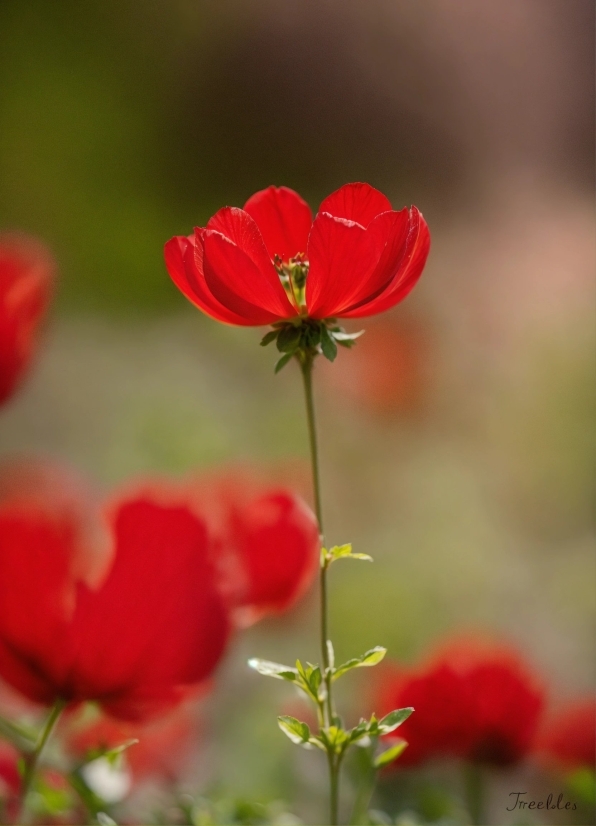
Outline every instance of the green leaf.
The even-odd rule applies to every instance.
[[[279,727],[293,743],[301,745],[309,743],[310,737],[310,730],[307,724],[300,721],[293,717],[284,715],[277,718]]]
[[[274,369],[274,373],[277,374],[290,360],[294,354],[294,352],[288,352],[283,355],[277,362]]]
[[[357,726],[354,727],[348,734],[350,743],[355,743],[361,740],[366,737],[368,740],[368,721],[364,719],[361,719]]]
[[[139,743],[139,740],[135,738],[131,738],[120,745],[103,752],[101,756],[108,760],[109,764],[115,766],[124,751]]]
[[[395,710],[383,717],[378,723],[378,729],[381,734],[386,734],[392,732],[402,724],[413,712],[415,708],[409,707]]]
[[[327,640],[326,643],[328,661],[330,668],[334,668],[335,662],[335,657],[333,645],[331,640]]]
[[[374,767],[379,769],[391,763],[400,756],[407,746],[407,742],[404,740],[400,740],[400,742],[378,755],[374,760]]]
[[[372,557],[367,554],[359,553],[354,553],[352,550],[352,545],[348,543],[340,546],[334,546],[328,550],[323,548],[321,551],[322,559],[322,565],[328,565],[339,559],[346,558],[357,559],[361,560],[372,561]]]
[[[280,352],[294,352],[299,344],[301,333],[301,329],[292,325],[284,328],[280,331],[277,337],[277,347]]]
[[[387,651],[384,647],[376,646],[359,657],[353,658],[340,665],[334,672],[333,677],[334,681],[351,669],[359,667],[368,667],[373,666],[382,661]]]
[[[297,681],[298,677],[298,672],[296,668],[257,658],[253,658],[248,661],[248,665],[259,673],[263,675],[293,682]]]
[[[322,731],[322,735],[328,746],[337,753],[341,753],[345,747],[349,744],[349,733],[345,731],[340,727],[335,725],[332,725]]]
[[[332,329],[331,333],[334,339],[339,343],[345,342],[349,342],[353,343],[366,331],[362,330],[355,333],[348,333],[341,329],[333,330]]]
[[[5,718],[0,716],[0,738],[8,741],[20,751],[32,751],[37,741],[37,734],[34,729],[28,727],[21,724],[15,723]]]
[[[321,326],[321,349],[325,358],[332,362],[334,361],[337,355],[337,345],[326,326]]]
[[[265,334],[260,343],[260,346],[266,346],[276,339],[279,333],[279,330],[272,330]]]

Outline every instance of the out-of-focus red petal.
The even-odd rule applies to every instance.
[[[265,614],[282,612],[290,608],[305,592],[312,582],[318,567],[320,545],[316,520],[309,508],[296,496],[285,490],[272,491],[232,508],[230,514],[229,543],[245,575],[245,588],[237,595],[237,614],[242,624],[249,624]]]
[[[325,198],[319,208],[319,212],[326,212],[335,217],[342,218],[356,222],[366,228],[375,217],[381,213],[392,210],[392,206],[389,200],[380,191],[365,183],[351,183],[343,186]]]
[[[112,547],[106,528],[81,482],[64,470],[51,464],[11,462],[0,473],[0,674],[8,683],[34,701],[51,702],[59,696],[61,676],[69,666],[69,650],[65,642],[75,606],[77,582],[85,581],[96,588],[112,558]]]
[[[203,229],[196,229],[194,237],[177,236],[168,241],[164,250],[167,269],[173,281],[187,299],[209,316],[220,322],[241,326],[246,326],[252,323],[236,313],[232,312],[218,301],[212,294],[206,284],[203,269]]]
[[[355,222],[342,218],[336,218],[325,212],[319,212],[314,220],[308,243],[308,256],[310,267],[306,285],[306,300],[309,316],[319,320],[340,314],[341,310],[352,303],[351,298],[362,283],[367,283],[379,259],[382,249],[379,238]]]
[[[269,256],[259,229],[253,218],[243,210],[232,207],[225,207],[217,212],[208,222],[204,239],[204,268],[207,284],[215,296],[225,305],[238,312],[234,303],[245,309],[240,314],[252,313],[267,316],[267,320],[256,324],[269,323],[271,317],[278,320],[296,315]]]
[[[47,249],[36,240],[23,235],[2,235],[0,239],[0,402],[6,400],[13,392],[30,361],[36,346],[37,328],[49,304],[53,287],[55,265]]]
[[[534,750],[548,766],[560,770],[570,771],[584,767],[594,769],[596,750],[596,702],[593,697],[573,701],[549,717],[540,732]]]
[[[342,317],[351,318],[364,317],[376,314],[391,308],[404,299],[414,287],[423,271],[430,248],[430,234],[426,223],[416,207],[412,207],[409,232],[406,242],[406,248],[403,256],[400,260],[396,271],[386,286],[380,288],[378,293],[370,295],[356,304],[342,312]]]
[[[261,233],[270,258],[273,259],[276,254],[286,261],[300,253],[306,253],[309,232],[312,224],[312,215],[309,205],[294,191],[284,186],[280,187],[271,186],[256,193],[248,199],[243,208],[254,219]]]
[[[215,583],[215,574],[210,561],[209,539],[205,525],[186,506],[166,507],[142,497],[118,503],[115,510],[114,522],[117,550],[112,568],[100,591],[95,593],[81,587],[74,620],[76,665],[69,677],[68,692],[75,699],[96,698],[112,715],[128,719],[142,719],[177,703],[190,688],[209,677],[223,654],[229,633],[227,614]]]

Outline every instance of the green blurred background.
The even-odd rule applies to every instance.
[[[1,0],[0,13],[0,228],[25,230],[46,240],[59,263],[59,288],[40,357],[20,393],[2,412],[1,452],[49,453],[72,462],[105,488],[148,472],[178,473],[240,460],[272,466],[308,456],[299,379],[292,365],[274,378],[272,352],[258,348],[259,331],[221,327],[190,307],[169,280],[163,264],[162,245],[173,234],[187,234],[224,204],[241,205],[251,193],[272,183],[294,187],[316,208],[322,197],[347,181],[366,180],[386,193],[396,208],[414,202],[425,214],[434,240],[428,267],[413,296],[381,320],[367,320],[359,346],[318,371],[323,483],[330,539],[374,555],[375,567],[333,571],[332,628],[340,658],[383,643],[395,659],[412,660],[452,631],[485,628],[514,642],[546,676],[554,699],[588,692],[594,683],[594,571],[593,536],[594,455],[593,6],[591,0],[398,0],[254,0],[167,0]],[[245,675],[245,656],[316,658],[314,595],[289,617],[263,623],[239,637],[219,675],[217,698],[207,701],[204,746],[193,783],[269,799],[284,798],[304,817],[316,817],[324,781],[310,755],[296,755],[274,725],[273,712],[289,701],[286,689]],[[495,818],[503,815],[509,780],[493,790]],[[362,686],[344,701],[360,710],[371,703]]]

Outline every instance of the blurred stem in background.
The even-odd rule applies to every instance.
[[[66,703],[62,700],[57,700],[54,704],[40,732],[35,746],[31,752],[23,756],[23,763],[22,778],[20,796],[20,807],[14,824],[25,824],[28,822],[27,813],[27,800],[35,775],[38,763],[44,748],[61,715]]]
[[[325,547],[324,538],[316,425],[312,381],[312,375],[315,355],[305,352],[300,362],[303,379],[310,447],[315,509],[321,542],[321,546]],[[332,695],[332,676],[329,657],[330,644],[328,630],[328,606],[327,565],[320,563],[320,611],[321,653],[324,673],[325,695],[325,706],[324,723],[327,728],[334,724],[335,713]],[[339,775],[342,756],[328,751],[328,756],[330,791],[330,825],[335,826],[338,822],[339,786]]]
[[[471,823],[480,826],[485,822],[484,817],[484,790],[485,781],[482,767],[476,764],[468,763],[463,766],[464,776],[464,785],[466,806],[470,815]]]

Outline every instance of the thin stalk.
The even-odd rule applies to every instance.
[[[469,763],[464,766],[464,785],[466,802],[468,810],[473,826],[483,826],[484,822],[484,774],[482,768],[475,764]]]
[[[312,383],[312,374],[314,359],[312,354],[305,353],[300,363],[303,379],[311,458],[314,500],[321,544],[324,544],[323,525],[316,425]],[[332,694],[332,682],[327,642],[329,638],[328,631],[328,606],[327,565],[320,565],[320,641],[325,687],[324,722],[327,727],[332,725],[335,715]],[[335,754],[328,753],[330,788],[330,825],[335,826],[338,821],[339,779],[339,760]]]
[[[16,821],[17,824],[26,822],[26,807],[27,799],[35,774],[40,757],[45,746],[66,704],[64,701],[59,699],[54,704],[40,732],[34,749],[30,754],[26,756],[21,786],[20,797],[20,806]]]

